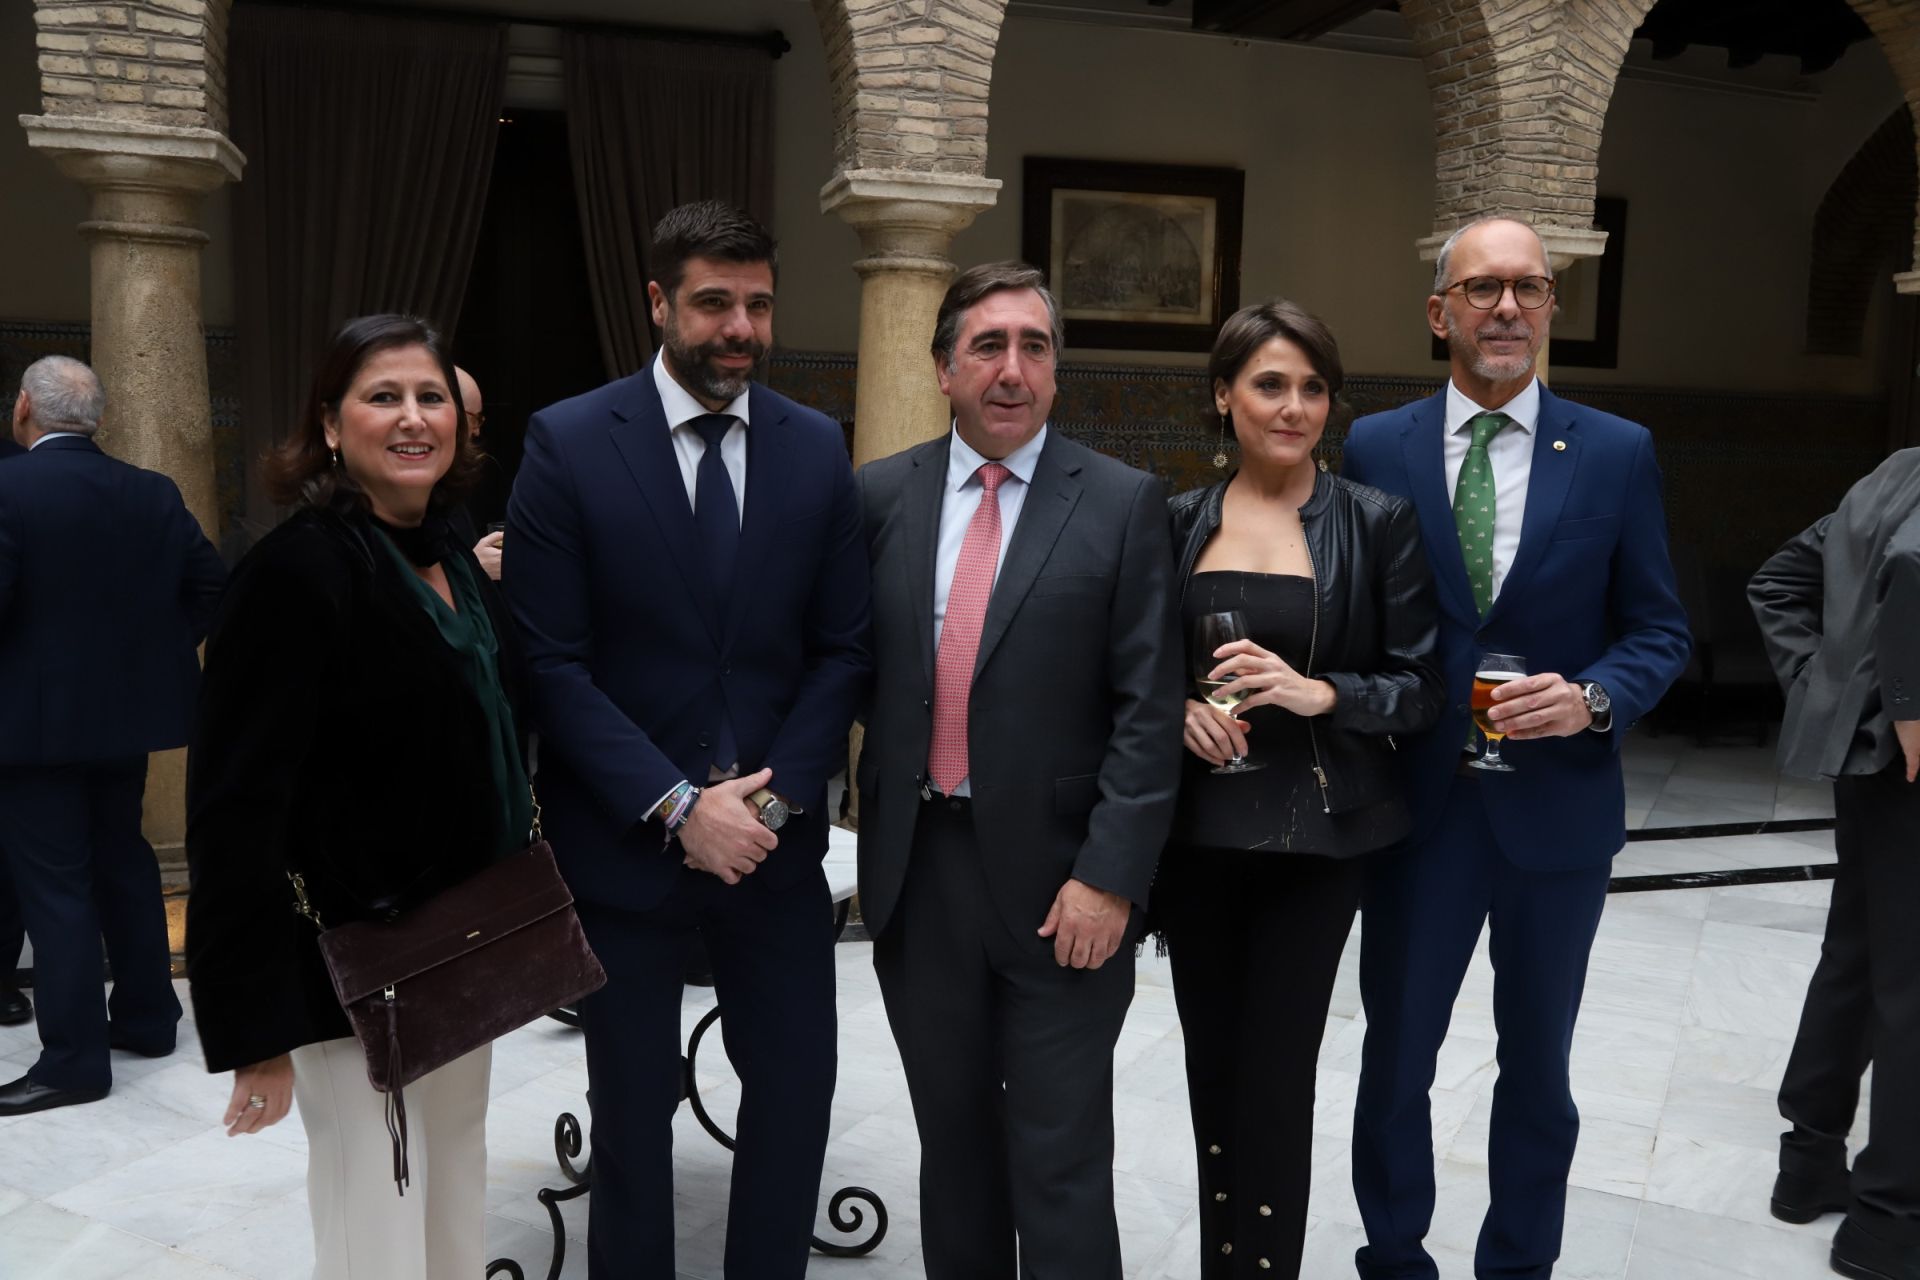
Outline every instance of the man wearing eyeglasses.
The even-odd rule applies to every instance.
[[[1524,222],[1494,217],[1466,225],[1444,243],[1426,308],[1429,328],[1449,345],[1450,381],[1436,396],[1356,422],[1345,443],[1344,474],[1415,502],[1441,603],[1439,658],[1450,695],[1438,725],[1402,746],[1415,829],[1401,849],[1373,860],[1363,898],[1361,983],[1368,1024],[1355,1120],[1353,1182],[1369,1243],[1355,1257],[1362,1280],[1436,1280],[1440,1272],[1423,1245],[1436,1200],[1429,1095],[1454,1002],[1483,927],[1490,924],[1499,1066],[1487,1152],[1491,1202],[1476,1246],[1475,1273],[1484,1280],[1547,1280],[1560,1250],[1567,1180],[1580,1124],[1568,1083],[1572,1033],[1613,859],[1625,840],[1620,738],[1682,672],[1691,644],[1669,561],[1658,470],[1645,428],[1552,396],[1534,373],[1553,315],[1554,278],[1540,237]],[[1470,692],[1481,657],[1490,653],[1521,656],[1529,674],[1499,686],[1489,716],[1505,736],[1506,773],[1470,767]]]

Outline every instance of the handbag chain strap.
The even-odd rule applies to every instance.
[[[531,818],[530,843],[538,843],[544,838],[542,829],[541,814],[541,808],[534,785],[529,781],[529,791],[532,808]]]
[[[320,917],[309,900],[303,875],[293,871],[287,871],[287,876],[293,887],[296,900],[293,907],[295,913],[311,921],[318,930],[324,932],[325,927]]]

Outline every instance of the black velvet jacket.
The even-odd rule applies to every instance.
[[[1411,734],[1431,727],[1442,709],[1444,690],[1434,656],[1437,639],[1437,600],[1413,506],[1402,499],[1321,471],[1300,514],[1319,598],[1308,675],[1331,683],[1338,697],[1332,713],[1312,720],[1314,746],[1324,777],[1322,801],[1336,815],[1368,804],[1400,802],[1402,785],[1394,760],[1394,734]],[[1183,591],[1205,544],[1219,528],[1227,481],[1174,496],[1168,506]],[[1364,850],[1329,850],[1340,855]]]
[[[189,768],[187,973],[207,1065],[213,1072],[255,1063],[307,1044],[351,1034],[320,956],[315,925],[295,914],[289,871],[303,875],[313,905],[327,925],[390,915],[481,868],[502,841],[483,712],[458,664],[364,516],[306,509],[264,538],[237,567],[210,635]],[[499,666],[517,726],[523,724],[522,669],[511,621],[468,549],[447,538],[443,554],[467,560],[486,600],[500,648]]]

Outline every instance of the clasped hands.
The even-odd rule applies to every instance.
[[[778,845],[778,836],[760,821],[758,809],[749,798],[772,781],[772,770],[763,768],[754,774],[709,784],[677,832],[686,866],[715,875],[729,885],[737,885],[742,878],[752,873]]]
[[[1319,716],[1333,710],[1337,697],[1334,687],[1326,681],[1302,676],[1283,659],[1250,640],[1237,640],[1216,648],[1213,655],[1219,662],[1206,679],[1228,681],[1215,696],[1246,695],[1237,705],[1236,712],[1262,705],[1277,706],[1301,716]],[[1190,751],[1216,766],[1247,753],[1248,723],[1197,699],[1187,700],[1183,740]]]

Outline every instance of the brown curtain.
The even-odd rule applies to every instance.
[[[653,225],[668,209],[687,201],[710,198],[728,201],[770,227],[773,198],[772,63],[765,49],[568,30],[562,48],[570,152],[603,357],[610,377],[621,377],[641,369],[653,350],[646,288]]]
[[[229,74],[233,138],[248,160],[235,200],[236,298],[243,369],[243,437],[250,461],[245,516],[256,536],[275,520],[274,506],[257,485],[250,462],[291,430],[324,346],[341,322],[360,314],[395,310],[423,315],[451,341],[477,242],[493,162],[505,68],[505,24],[246,4],[232,12]]]

